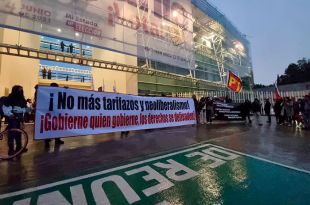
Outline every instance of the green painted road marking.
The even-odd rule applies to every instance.
[[[59,205],[112,204],[156,204],[160,205],[177,204],[289,204],[310,204],[310,175],[308,171],[301,170],[264,160],[210,144],[200,144],[186,149],[103,171],[46,185],[6,194],[0,195],[0,205],[30,205],[38,204],[43,205]]]

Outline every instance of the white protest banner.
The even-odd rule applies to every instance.
[[[40,86],[37,91],[36,117],[35,124],[35,140],[64,137],[70,137],[125,131],[149,129],[179,126],[185,125],[196,124],[196,117],[193,99],[187,98],[143,97],[130,95],[110,93],[53,87]]]

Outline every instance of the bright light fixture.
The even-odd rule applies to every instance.
[[[57,28],[57,32],[59,32],[59,33],[63,31],[59,28]]]
[[[78,37],[80,34],[76,32],[75,35],[76,36]]]
[[[240,54],[244,54],[245,49],[242,43],[238,41],[235,41],[234,44],[234,46],[239,53]]]
[[[203,36],[202,39],[207,40],[211,40],[215,37],[215,33],[212,32],[208,34]]]
[[[172,14],[174,16],[172,17],[177,17],[178,15],[178,13],[175,9]]]

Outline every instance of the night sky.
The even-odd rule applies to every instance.
[[[269,84],[273,83],[276,79],[277,74],[283,74],[288,65],[295,62],[303,57],[310,58],[310,0],[208,0],[227,16],[231,21],[242,33],[246,34],[251,44],[254,75],[255,83]]]

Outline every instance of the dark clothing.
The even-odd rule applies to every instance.
[[[270,114],[271,108],[271,103],[268,101],[266,101],[264,108],[264,110],[266,114],[266,115]]]
[[[64,53],[64,49],[65,45],[63,41],[61,41],[60,45],[62,53],[63,51]]]
[[[197,113],[198,109],[198,100],[195,98],[193,98],[195,110]]]
[[[212,123],[212,110],[207,109],[206,112],[206,118],[207,122]]]
[[[74,47],[71,43],[69,47],[70,53],[73,53]]]
[[[21,134],[16,132],[9,132],[8,139],[8,145],[9,149],[8,154],[10,155],[14,154],[14,151],[16,150],[20,150],[22,146],[21,139]],[[12,106],[13,111],[14,109],[14,107],[26,108],[27,107],[27,103],[25,99],[21,96],[10,94],[6,99],[4,103],[5,106],[8,107]],[[8,117],[8,129],[12,129],[15,128],[19,129],[21,128],[21,124],[23,121],[23,114],[21,113],[14,113],[14,116],[12,117]],[[14,140],[16,144],[16,148],[15,150],[14,147]]]
[[[52,72],[49,68],[48,73],[48,79],[52,79]]]
[[[246,120],[247,117],[250,124],[252,122],[250,117],[251,105],[250,101],[245,101],[241,106],[241,113],[244,121],[245,120]]]
[[[42,78],[45,79],[46,79],[46,74],[47,72],[45,68],[42,70]]]
[[[205,100],[205,98],[201,98],[199,102],[198,101],[198,105],[197,109],[198,113],[200,113],[204,107],[206,103]]]
[[[206,103],[206,118],[207,122],[212,123],[213,109],[213,101],[211,100],[207,100]]]
[[[225,102],[228,103],[232,103],[232,99],[227,96],[226,95]]]
[[[259,102],[258,101],[254,101],[252,104],[252,111],[255,112],[261,112],[261,106]]]
[[[270,114],[271,108],[271,103],[268,101],[266,101],[264,108],[265,113],[268,117],[268,121],[270,124],[271,120],[271,116]]]
[[[243,110],[245,114],[250,114],[251,108],[251,103],[248,101],[246,101],[243,105]]]
[[[27,103],[25,99],[21,99],[23,98],[18,96],[14,96],[11,94],[5,99],[4,104],[7,107],[12,106],[12,107],[16,106],[17,107],[25,108],[27,107]]]
[[[282,104],[281,101],[279,101],[279,100],[275,102],[274,109],[275,114],[277,123],[280,124],[282,120],[281,117]]]
[[[196,119],[198,125],[199,122],[199,117],[198,104],[198,100],[194,97],[192,98],[194,102],[194,104],[196,115]]]
[[[8,154],[10,155],[14,154],[14,150],[20,150],[22,147],[21,137],[21,133],[12,131],[10,131],[8,135],[8,145],[9,149]],[[19,119],[13,118],[8,118],[8,129],[14,129],[12,128],[20,129],[21,127],[21,121]],[[14,148],[14,141],[15,139],[16,149],[14,149]]]

